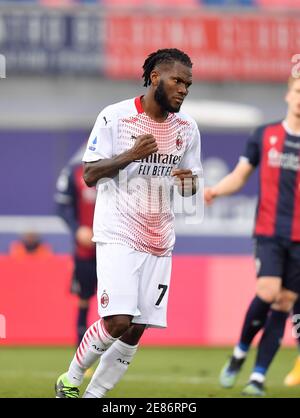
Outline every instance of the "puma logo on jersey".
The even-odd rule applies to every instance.
[[[105,122],[105,126],[109,123],[107,122],[111,122],[111,120],[107,120],[105,116],[103,116],[104,122]]]

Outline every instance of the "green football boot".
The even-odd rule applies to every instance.
[[[67,373],[65,373],[60,376],[59,377],[55,385],[56,398],[79,398],[79,389],[77,386],[73,385],[69,382],[67,377]]]
[[[250,381],[249,381],[245,387],[242,392],[242,395],[248,396],[261,397],[266,395],[263,383],[258,382],[254,380]]]
[[[226,363],[222,369],[220,373],[219,380],[220,385],[224,388],[232,388],[235,384],[237,380],[238,375],[245,360],[245,358],[241,359],[236,359],[233,355]]]

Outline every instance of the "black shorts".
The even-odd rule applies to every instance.
[[[282,278],[282,286],[285,288],[300,294],[300,242],[294,242],[284,238],[276,237],[272,238],[266,237],[255,237],[255,255],[257,271],[257,277],[274,276]]]
[[[96,294],[97,286],[96,262],[96,258],[91,260],[87,260],[75,258],[74,261],[75,265],[74,266],[74,270],[71,287],[71,292],[76,294],[82,299],[88,299],[92,297],[92,296]]]

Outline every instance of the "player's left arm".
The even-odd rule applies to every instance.
[[[200,134],[197,125],[195,124],[193,133],[192,137],[190,141],[187,145],[185,152],[181,161],[178,168],[172,171],[171,175],[175,177],[175,184],[177,184],[178,188],[180,194],[185,197],[193,195],[196,193],[199,187],[199,179],[203,177],[203,171],[201,161],[201,145]]]

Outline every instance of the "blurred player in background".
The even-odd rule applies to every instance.
[[[232,387],[235,383],[239,372],[245,360],[251,343],[258,331],[264,329],[259,343],[255,366],[248,382],[242,393],[246,395],[263,396],[265,392],[264,386],[265,376],[283,338],[286,319],[291,311],[300,291],[300,136],[300,79],[289,78],[286,100],[288,108],[285,120],[258,128],[248,141],[245,152],[234,170],[213,187],[205,190],[205,199],[208,204],[216,197],[232,194],[241,189],[257,166],[260,165],[260,187],[254,235],[256,244],[255,253],[258,280],[256,294],[249,307],[245,318],[239,342],[234,349],[232,357],[222,370],[220,376],[220,382],[223,387]]]
[[[95,245],[92,241],[92,226],[96,195],[96,188],[88,188],[83,179],[83,170],[82,157],[85,147],[82,147],[66,167],[62,171],[57,182],[57,190],[55,196],[58,214],[63,218],[69,227],[72,234],[74,245],[74,271],[71,291],[79,296],[78,306],[77,327],[77,346],[79,345],[87,328],[87,319],[89,308],[90,298],[96,294],[97,281],[96,268],[96,252]]]
[[[101,398],[121,379],[136,353],[139,341],[146,327],[165,327],[171,268],[171,255],[175,240],[173,211],[168,198],[175,182],[182,195],[191,196],[196,193],[198,176],[202,173],[200,158],[200,138],[198,128],[194,120],[180,110],[192,82],[192,62],[186,54],[176,49],[163,49],[150,54],[143,65],[144,86],[149,87],[145,95],[106,107],[100,114],[90,136],[83,160],[85,164],[84,177],[87,184],[98,188],[94,224],[94,239],[97,244],[98,298],[100,319],[88,329],[67,372],[59,377],[56,384],[56,396],[62,398],[79,396],[79,387],[83,379],[84,371],[102,356],[99,364],[84,394],[84,398]]]

